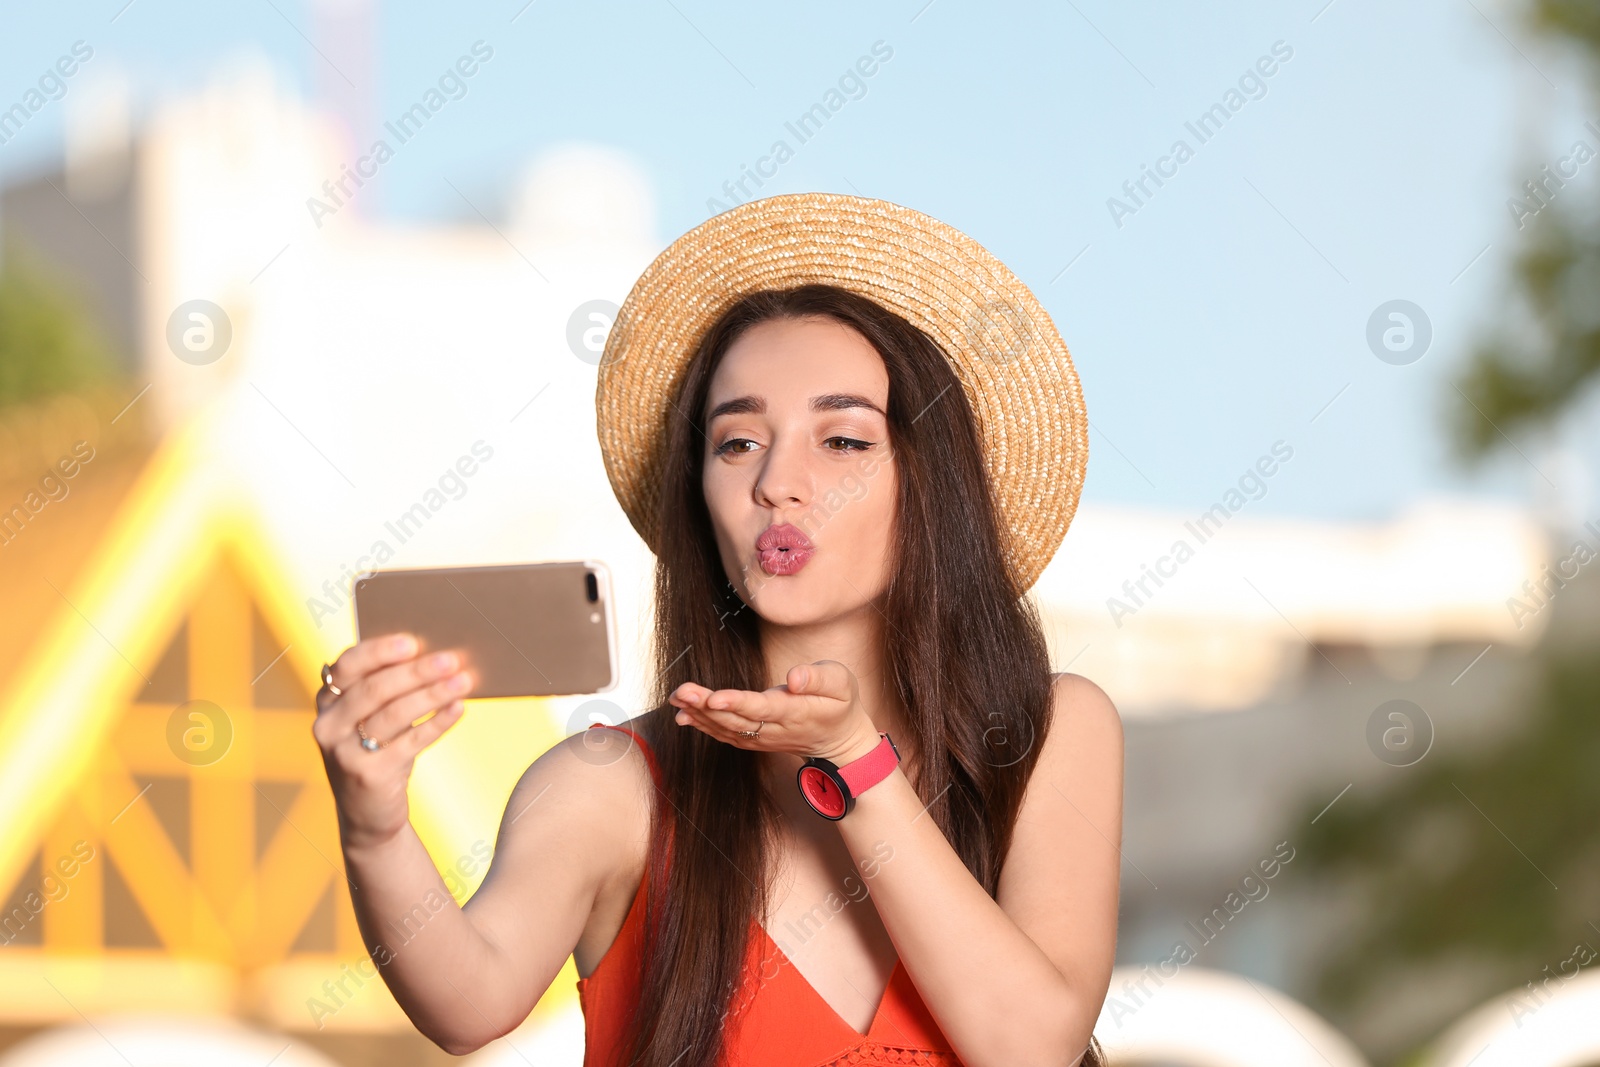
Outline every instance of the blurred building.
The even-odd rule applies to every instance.
[[[1306,997],[1318,964],[1354,916],[1298,874],[1293,857],[1308,818],[1388,787],[1426,762],[1480,752],[1516,731],[1537,670],[1529,653],[1548,631],[1597,614],[1596,582],[1570,584],[1550,599],[1546,566],[1566,550],[1528,517],[1494,504],[1425,500],[1390,522],[1330,524],[1235,518],[1119,629],[1102,599],[1167,551],[1186,517],[1123,514],[1075,527],[1040,593],[1053,599],[1058,655],[1079,656],[1072,668],[1102,683],[1124,714],[1127,768],[1118,957],[1128,981],[1147,966],[1178,957]],[[1443,982],[1394,989],[1387,1024],[1378,1019],[1362,1044],[1431,1017],[1442,1027],[1459,1007],[1461,991]],[[1139,1030],[1146,993],[1113,986],[1101,1038]]]
[[[642,550],[620,512],[597,516],[594,501],[608,499],[592,423],[571,394],[592,398],[595,351],[566,342],[573,309],[624,289],[650,252],[649,237],[595,198],[635,178],[579,150],[527,176],[521,217],[496,230],[481,223],[416,232],[368,226],[354,210],[319,228],[305,205],[339,169],[346,136],[253,70],[234,83],[160,108],[87,186],[65,166],[19,179],[0,192],[0,223],[13,246],[73,284],[120,352],[130,384],[122,394],[69,397],[3,414],[0,573],[7,608],[0,654],[0,900],[0,1038],[27,1054],[34,1034],[130,1014],[157,1021],[173,1048],[247,1049],[261,1030],[293,1041],[286,1063],[317,1049],[340,1065],[444,1062],[449,1058],[414,1031],[367,959],[344,885],[335,816],[310,724],[317,667],[354,640],[348,585],[356,570],[376,565],[596,556],[614,565],[619,596],[635,617]],[[416,768],[412,818],[458,901],[482,881],[509,790],[528,763],[580,720],[628,715],[613,701],[482,700]],[[531,1017],[518,1047],[542,1062],[582,1047],[571,963]],[[528,255],[565,266],[559,285],[530,265]],[[230,1017],[253,1029],[215,1032],[212,1022]],[[469,452],[482,464],[464,478],[455,461]],[[586,460],[599,484],[566,473]],[[638,635],[621,634],[632,659]]]
[[[69,494],[25,518],[0,549],[0,627],[0,891],[17,920],[0,950],[0,1023],[11,1040],[122,1011],[243,1021],[347,1065],[445,1062],[362,967],[364,955],[344,888],[333,810],[309,727],[316,668],[352,640],[349,577],[364,567],[600,557],[616,575],[627,682],[605,698],[614,719],[636,714],[646,700],[650,558],[610,495],[593,433],[594,368],[610,312],[660,247],[647,180],[610,150],[576,145],[538,159],[509,193],[463,174],[439,193],[461,222],[423,226],[386,225],[351,207],[373,191],[352,185],[330,212],[327,188],[346,172],[350,141],[328,117],[281,92],[266,70],[246,70],[233,82],[161,106],[135,133],[84,135],[63,165],[0,190],[0,225],[75,279],[123,347],[132,385],[125,396],[84,401],[9,437],[1,507],[25,499],[59,456],[90,442]],[[1231,485],[1205,515],[1157,515],[1085,504],[1037,591],[1058,668],[1084,674],[1108,690],[1128,725],[1122,964],[1161,959],[1277,843],[1308,797],[1336,798],[1394,771],[1367,743],[1367,720],[1382,702],[1405,697],[1427,711],[1441,744],[1492,743],[1517,653],[1538,638],[1549,611],[1521,620],[1509,607],[1550,558],[1544,533],[1525,514],[1469,501],[1431,500],[1386,524],[1337,524],[1255,518]],[[413,819],[461,900],[477,886],[511,786],[533,757],[598,712],[592,700],[482,701],[417,765]],[[1267,899],[1201,951],[1200,963],[1287,988],[1304,967],[1307,939],[1288,935],[1320,922]],[[516,1043],[535,1062],[578,1062],[581,1037],[570,961]],[[471,480],[442,477],[477,442],[494,455]],[[398,539],[387,521],[430,498],[426,525]]]

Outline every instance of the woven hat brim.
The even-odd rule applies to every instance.
[[[1033,293],[1006,266],[968,235],[921,212],[888,201],[831,193],[795,193],[755,200],[715,216],[674,240],[641,274],[619,310],[600,358],[596,397],[597,431],[605,468],[619,503],[646,544],[656,550],[664,441],[682,373],[707,329],[730,306],[750,291],[826,282],[875,300],[926,332],[943,348],[975,414],[1002,529],[1008,566],[1019,591],[1030,589],[1064,539],[1080,498],[1088,451],[1088,423],[1080,383],[1066,344]]]

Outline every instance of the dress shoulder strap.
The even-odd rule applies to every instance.
[[[644,755],[651,774],[657,788],[663,788],[662,777],[653,750],[639,733],[626,727],[597,722],[590,725],[588,729],[604,728],[616,730],[629,735],[640,748]]]

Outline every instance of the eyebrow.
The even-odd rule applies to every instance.
[[[873,411],[882,416],[887,417],[880,407],[870,400],[857,394],[841,393],[833,393],[810,397],[809,408],[817,412],[861,408]],[[711,410],[707,417],[707,423],[724,414],[764,414],[767,408],[765,398],[753,395],[747,395],[725,401]]]

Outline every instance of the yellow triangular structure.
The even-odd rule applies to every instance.
[[[164,441],[111,523],[90,562],[60,594],[59,611],[41,622],[36,647],[0,698],[0,890],[31,904],[10,915],[0,955],[0,1022],[31,1024],[101,1011],[196,1010],[241,1014],[285,1028],[408,1029],[409,1025],[368,963],[346,892],[332,800],[310,729],[318,666],[338,653],[345,635],[315,627],[263,532],[266,527],[223,463],[215,425],[202,415]],[[523,767],[561,735],[535,701],[473,702],[465,719],[418,759],[411,790],[413,823],[461,900],[481,881],[507,795]],[[107,944],[107,904],[125,896],[159,944],[135,949]],[[183,701],[160,700],[155,670],[176,639],[185,653]],[[332,888],[332,944],[317,945],[309,922]],[[569,1005],[573,995],[570,961],[540,1009]],[[163,805],[156,783],[187,798]],[[281,650],[262,668],[263,633],[265,643]]]

